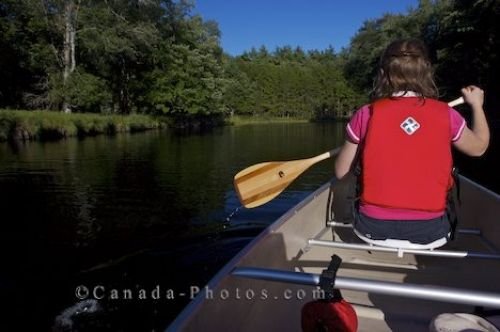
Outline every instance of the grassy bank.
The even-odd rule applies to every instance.
[[[87,114],[67,114],[59,112],[39,111],[0,110],[0,141],[5,141],[10,139],[31,140],[43,140],[58,139],[75,136],[87,136],[101,134],[113,134],[121,132],[133,132],[159,128],[165,125],[162,121],[151,116],[143,115],[131,115],[127,116],[111,115]]]
[[[309,122],[310,120],[298,118],[282,117],[278,117],[256,116],[242,116],[236,115],[227,119],[228,124],[238,126],[242,125],[255,124],[278,123],[302,123]]]
[[[176,129],[192,129],[196,130],[206,127],[220,126],[224,124],[239,126],[253,124],[286,123],[304,123],[310,121],[306,119],[283,117],[255,116],[235,116],[224,119],[220,117],[192,117],[162,118],[146,115],[110,115],[73,113],[67,114],[61,112],[41,111],[7,110],[0,110],[0,141],[15,140],[54,140],[77,136],[81,137],[102,134],[111,135],[124,132],[135,132],[166,127],[172,127]]]

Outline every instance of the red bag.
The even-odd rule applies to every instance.
[[[315,332],[319,331],[338,332],[356,332],[358,327],[358,321],[356,313],[351,304],[343,299],[336,299],[331,301],[325,300],[319,300],[307,303],[302,309],[301,323],[303,332]]]

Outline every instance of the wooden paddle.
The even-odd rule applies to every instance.
[[[247,208],[251,208],[259,206],[268,202],[280,194],[289,184],[310,167],[318,162],[329,158],[337,154],[341,148],[337,148],[330,151],[311,158],[297,160],[265,162],[253,165],[237,173],[234,178],[234,185],[239,199],[242,205]],[[464,103],[463,97],[456,99],[447,104],[452,107]]]

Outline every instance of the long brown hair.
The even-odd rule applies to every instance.
[[[438,98],[438,90],[433,78],[433,73],[426,46],[422,41],[415,39],[404,39],[392,42],[385,50],[380,59],[378,71],[374,84],[374,88],[372,92],[372,98],[375,99],[387,97],[391,97],[393,93],[401,91],[413,91],[423,97]]]

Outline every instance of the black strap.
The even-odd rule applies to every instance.
[[[456,191],[456,197],[458,205],[459,207],[461,204],[460,185],[460,180],[459,175],[458,168],[454,167],[452,173],[453,178],[455,183]]]
[[[447,200],[447,210],[446,208],[447,215],[450,225],[450,240],[453,240],[455,237],[456,229],[459,221],[458,214],[458,209],[461,204],[460,191],[460,181],[457,168],[453,168],[452,175],[454,183],[453,187],[449,190]]]
[[[333,255],[329,265],[327,269],[323,270],[320,276],[319,287],[324,291],[325,295],[325,300],[331,301],[334,300],[338,300],[343,299],[339,290],[334,288],[335,281],[337,272],[339,268],[342,261],[340,257],[336,255]]]

